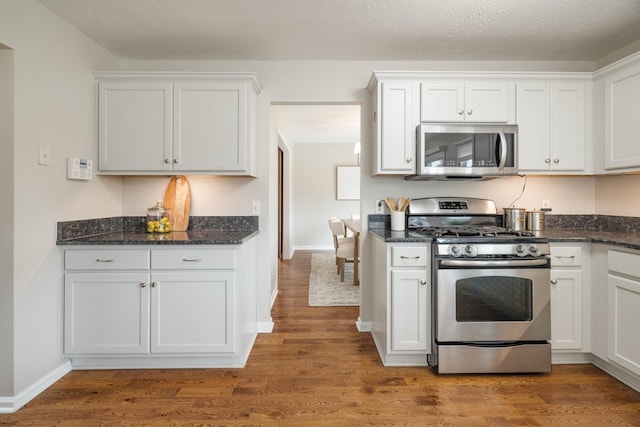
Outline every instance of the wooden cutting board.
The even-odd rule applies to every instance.
[[[164,207],[171,209],[173,226],[173,231],[186,231],[189,225],[191,197],[189,184],[186,177],[181,175],[171,177],[165,193],[164,202]]]

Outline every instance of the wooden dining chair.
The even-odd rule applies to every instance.
[[[341,281],[344,281],[344,277],[345,263],[349,262],[353,263],[355,250],[355,241],[354,237],[346,237],[346,228],[342,220],[335,218],[329,218],[329,226],[333,235],[337,269],[337,273],[340,274]]]

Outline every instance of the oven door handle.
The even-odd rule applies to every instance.
[[[448,259],[439,261],[442,266],[455,267],[510,267],[533,266],[542,266],[548,264],[548,259],[544,258],[539,258],[537,259],[507,260],[480,260],[458,259],[454,260]]]

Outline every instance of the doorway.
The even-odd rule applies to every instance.
[[[295,250],[333,250],[333,241],[327,225],[327,218],[332,216],[347,217],[360,213],[359,200],[339,200],[336,193],[336,174],[338,166],[359,166],[359,156],[356,152],[356,143],[360,143],[361,115],[361,105],[357,103],[274,103],[271,107],[271,117],[277,133],[278,202],[278,259],[290,259]]]

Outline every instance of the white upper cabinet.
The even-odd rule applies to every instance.
[[[637,141],[638,113],[640,109],[640,63],[622,68],[605,79],[605,148],[604,165],[605,169],[640,168],[640,145]]]
[[[550,172],[567,171],[585,171],[585,165],[587,110],[585,83],[579,82],[536,82],[534,83],[518,83],[517,88],[516,112],[519,131],[519,170],[524,171],[546,171]]]
[[[160,73],[149,74],[139,73],[103,73],[96,75],[98,85],[99,135],[98,139],[99,151],[98,171],[105,174],[144,175],[175,173],[188,173],[234,175],[255,175],[254,135],[256,98],[260,88],[253,74],[247,73],[204,74]]]
[[[405,175],[414,174],[416,170],[415,154],[416,150],[416,128],[419,123],[418,108],[418,82],[402,81],[379,82],[373,89],[372,97],[375,109],[373,119],[375,144],[373,154],[373,166],[374,174],[401,174]]]
[[[513,123],[515,114],[513,100],[513,84],[505,82],[452,82],[430,81],[421,83],[420,110],[420,118],[422,122],[462,122],[485,123]]]

